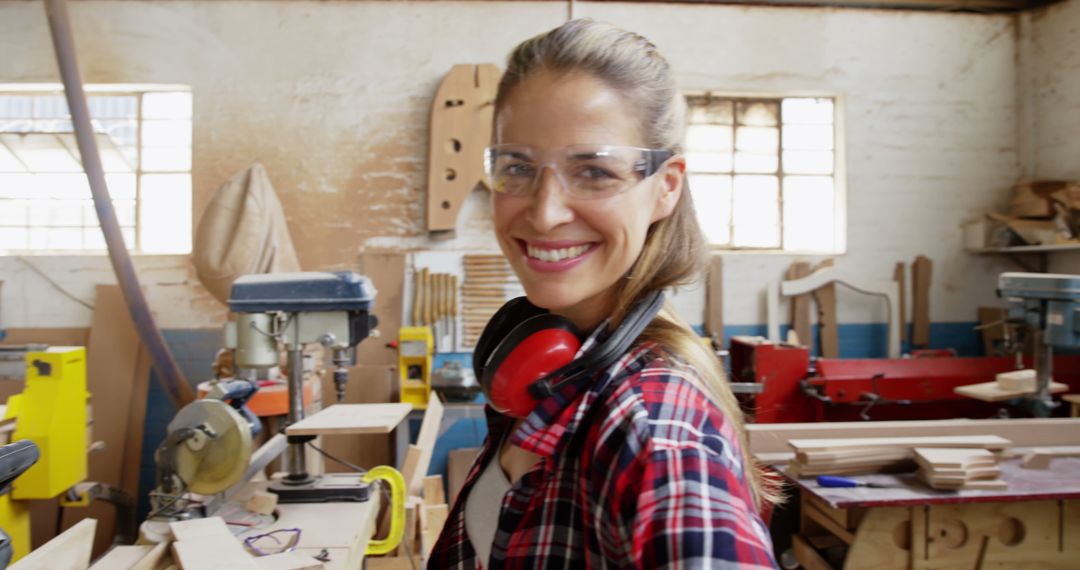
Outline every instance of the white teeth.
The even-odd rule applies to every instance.
[[[589,249],[589,245],[585,244],[568,248],[554,249],[556,250],[538,248],[531,245],[527,245],[527,253],[530,257],[544,261],[550,262],[554,262],[577,257],[585,253]]]

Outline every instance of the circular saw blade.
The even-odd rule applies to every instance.
[[[224,402],[218,400],[204,399],[185,406],[168,425],[169,432],[186,427],[194,428],[206,434],[186,440],[177,447],[176,470],[190,491],[205,495],[214,494],[226,490],[241,479],[249,463],[252,443],[250,427],[243,417]]]

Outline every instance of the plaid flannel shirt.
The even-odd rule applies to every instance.
[[[534,570],[554,568],[775,568],[770,537],[755,507],[746,479],[737,436],[731,422],[707,397],[687,367],[674,365],[651,341],[637,345],[610,368],[591,377],[562,384],[511,434],[512,443],[543,458],[517,481],[503,499],[491,553],[490,567]],[[482,469],[498,454],[498,444],[515,421],[486,408],[489,433],[450,512],[449,517],[429,557],[428,568],[488,568],[488,561],[479,561],[465,529],[465,502]],[[595,333],[582,345],[582,353],[596,343]]]

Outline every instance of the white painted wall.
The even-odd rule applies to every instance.
[[[353,266],[364,244],[456,250],[489,246],[485,195],[476,192],[461,217],[457,240],[429,244],[422,233],[428,106],[440,78],[456,62],[501,62],[514,43],[563,22],[567,7],[561,3],[497,2],[240,2],[87,0],[70,4],[80,61],[86,82],[150,82],[191,84],[194,94],[193,182],[197,211],[227,177],[258,159],[265,164],[285,206],[294,235],[317,236],[298,249],[306,268]],[[645,4],[583,3],[576,13],[615,23],[650,36],[671,59],[685,88],[756,92],[827,92],[842,95],[845,104],[848,205],[848,253],[836,260],[841,272],[873,279],[890,279],[894,263],[923,253],[935,260],[932,317],[935,321],[973,321],[976,306],[994,302],[993,283],[1004,262],[962,253],[959,222],[1002,204],[1007,189],[1019,174],[1017,50],[1013,17],[880,11]],[[40,2],[0,1],[0,83],[57,81],[56,67]],[[16,259],[0,257],[0,326],[86,326],[90,314],[51,289]],[[163,327],[213,327],[225,316],[197,285],[186,259],[176,257],[141,260],[143,281]],[[763,285],[781,276],[793,257],[734,253],[725,258],[725,320],[731,324],[764,323]],[[112,281],[106,258],[44,257],[33,260],[78,297],[91,299],[93,283]],[[841,292],[841,322],[879,322],[885,317],[879,305]],[[678,301],[690,322],[702,321],[701,289],[680,294]]]
[[[1069,0],[1022,16],[1021,25],[1023,30],[1021,51],[1022,89],[1028,102],[1028,126],[1029,148],[1023,153],[1028,163],[1025,169],[1031,176],[1046,179],[1080,179],[1080,0]],[[1080,253],[1059,253],[1051,256],[1050,270],[1054,272],[1080,274]]]

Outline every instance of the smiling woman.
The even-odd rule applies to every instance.
[[[693,209],[680,146],[685,110],[668,64],[651,43],[641,36],[588,20],[576,20],[520,44],[511,54],[495,103],[495,144],[485,154],[496,239],[527,293],[497,312],[478,343],[473,363],[489,397],[488,435],[429,560],[429,568],[520,568],[585,566],[631,568],[740,566],[775,567],[769,538],[757,507],[775,496],[745,452],[742,417],[713,354],[663,300],[663,290],[693,280],[703,266],[704,240]],[[550,333],[564,353],[582,341],[570,363],[530,368],[529,357],[540,351],[537,335]]]

